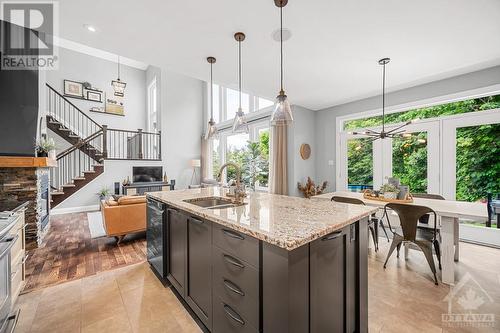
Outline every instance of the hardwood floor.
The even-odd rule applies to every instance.
[[[35,250],[30,251],[26,264],[26,281],[25,292],[97,274],[97,273],[141,262],[146,259],[146,247],[145,234],[141,233],[127,236],[118,247],[114,238],[103,237],[91,240],[86,213],[67,214],[51,216],[51,227],[44,240],[43,246]]]
[[[384,271],[383,265],[389,246],[386,239],[380,238],[380,252],[369,251],[369,332],[459,332],[500,332],[500,250],[461,242],[461,258],[457,265],[457,287],[462,286],[451,303],[453,313],[474,313],[491,314],[495,316],[494,327],[446,327],[442,321],[442,315],[448,313],[448,304],[446,297],[450,291],[450,287],[441,283],[435,287],[430,270],[421,252],[410,250],[408,261],[404,259],[403,250],[400,259],[393,255]],[[17,332],[108,332],[201,332],[195,323],[170,290],[163,287],[151,271],[147,263],[140,263],[25,294],[20,297],[17,305],[22,309]],[[461,300],[462,292],[473,296],[475,309],[463,309],[468,304]]]

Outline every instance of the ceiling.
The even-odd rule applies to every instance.
[[[315,110],[379,94],[381,87],[381,69],[376,60],[383,57],[392,57],[387,69],[387,90],[396,90],[493,66],[500,65],[500,0],[367,0],[363,1],[341,0],[290,0],[284,11],[284,25],[293,35],[285,44],[285,89],[292,103]],[[209,68],[206,57],[215,55],[214,78],[218,84],[237,87],[237,42],[232,38],[235,31],[243,31],[248,36],[242,45],[243,71],[243,90],[268,98],[275,98],[279,89],[279,44],[272,39],[272,34],[279,26],[279,11],[272,0],[213,0],[209,1],[157,0],[138,1],[134,0],[65,0],[59,2],[60,14],[60,37],[204,80],[208,80]],[[97,27],[97,32],[93,33],[84,28],[84,23]]]

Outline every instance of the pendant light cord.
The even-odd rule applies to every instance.
[[[118,81],[120,81],[120,56],[118,56]]]
[[[283,93],[283,15],[282,10],[283,12],[283,8],[281,5],[280,10],[280,66],[281,64],[280,73],[281,86],[280,95],[282,91]]]
[[[211,84],[210,89],[211,101],[210,99],[211,105],[211,121],[213,121],[213,65],[214,64],[210,63],[210,84]]]
[[[384,62],[383,67],[383,92],[382,97],[383,115],[382,122],[383,124],[382,128],[382,132],[386,131],[385,130],[385,81],[386,65]]]
[[[242,78],[241,80],[242,74],[241,57],[241,40],[239,40],[238,43],[239,50],[238,54],[239,54],[238,58],[239,68],[239,109],[241,109],[241,94],[242,96],[241,87]]]

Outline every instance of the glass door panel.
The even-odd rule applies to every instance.
[[[373,143],[370,138],[353,138],[347,140],[347,187],[349,191],[360,192],[365,189],[373,189]]]
[[[428,137],[427,132],[415,132],[404,136],[404,137],[392,139],[392,177],[399,178],[402,185],[408,185],[411,193],[427,193],[428,183],[428,152],[427,147]]]

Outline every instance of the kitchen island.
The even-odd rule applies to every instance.
[[[148,193],[148,259],[157,276],[172,287],[186,306],[194,313],[208,331],[217,333],[240,332],[367,332],[367,301],[367,218],[377,210],[369,207],[252,192],[242,205],[227,204],[226,189],[216,188],[186,190]]]

